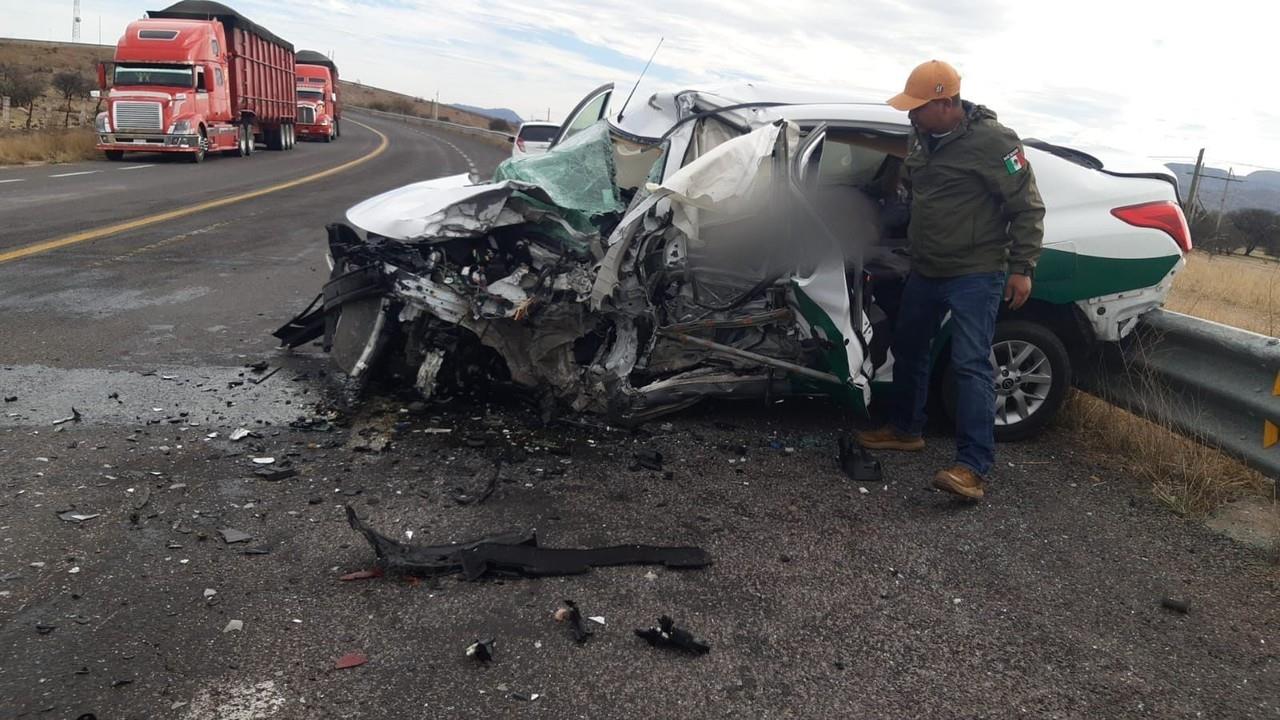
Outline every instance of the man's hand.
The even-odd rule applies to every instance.
[[[1011,274],[1008,278],[1004,294],[1004,298],[1009,304],[1010,310],[1017,310],[1023,306],[1031,294],[1032,285],[1032,281],[1029,276],[1020,274]]]

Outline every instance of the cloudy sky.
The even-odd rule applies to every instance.
[[[673,84],[744,80],[819,87],[847,94],[853,99],[882,99],[897,91],[914,64],[935,57],[951,61],[962,72],[964,96],[992,107],[1020,134],[1060,142],[1110,146],[1161,159],[1190,160],[1201,146],[1212,164],[1244,171],[1280,167],[1280,64],[1275,47],[1280,8],[1253,0],[1197,2],[1130,0],[861,0],[854,2],[735,0],[492,0],[482,3],[435,0],[225,0],[227,4],[300,47],[332,52],[345,78],[425,97],[439,93],[442,101],[511,108],[523,116],[560,120],[586,91],[604,81],[634,79],[660,38],[666,38],[649,76]],[[72,0],[0,0],[0,36],[69,40]],[[140,0],[82,0],[82,40],[94,42],[113,44],[130,20],[169,3]]]

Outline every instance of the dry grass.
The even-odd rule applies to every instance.
[[[1119,463],[1122,469],[1133,478],[1151,484],[1153,496],[1182,516],[1202,517],[1226,502],[1245,496],[1272,492],[1271,483],[1261,475],[1208,445],[1191,439],[1082,392],[1073,392],[1059,419],[1060,425],[1076,437],[1082,445],[1104,454],[1110,463]]]
[[[1076,391],[1062,413],[1060,423],[1085,445],[1106,454],[1111,462],[1119,462],[1131,476],[1151,484],[1153,495],[1181,515],[1199,517],[1209,513],[1225,502],[1250,494],[1272,495],[1276,491],[1273,482],[1212,447],[1206,438],[1192,439],[1088,395]],[[1187,267],[1176,279],[1166,306],[1171,310],[1269,335],[1280,333],[1280,264],[1272,260],[1213,255],[1197,252],[1188,257]],[[1177,402],[1176,398],[1162,398],[1162,402]]]
[[[0,134],[0,165],[40,162],[57,163],[96,159],[101,156],[95,149],[95,136],[92,131],[85,129],[37,131],[29,133],[8,133]]]
[[[1280,262],[1234,256],[1217,256],[1196,252],[1189,257],[1186,269],[1176,278],[1167,306],[1171,310],[1273,336],[1280,334]]]

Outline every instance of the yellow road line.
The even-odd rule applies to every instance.
[[[362,164],[379,156],[387,149],[390,140],[383,133],[363,123],[350,119],[354,123],[371,131],[381,139],[379,145],[370,153],[345,163],[314,174],[256,190],[181,208],[77,233],[60,238],[36,243],[0,253],[0,264],[6,263],[72,245],[103,238],[123,232],[141,228],[216,208],[245,201],[328,177]]]

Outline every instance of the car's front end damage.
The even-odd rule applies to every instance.
[[[799,143],[795,126],[776,121],[724,142],[658,183],[667,148],[620,139],[603,121],[542,155],[503,163],[492,182],[477,183],[463,176],[410,185],[367,200],[347,212],[352,225],[329,226],[333,273],[320,303],[276,333],[291,348],[320,336],[338,366],[357,381],[374,375],[396,377],[429,398],[470,386],[507,382],[530,391],[548,408],[606,414],[617,422],[640,422],[711,397],[778,397],[797,394],[833,394],[860,408],[867,402],[870,365],[849,319],[863,314],[846,280],[844,255],[801,217],[788,167]]]

